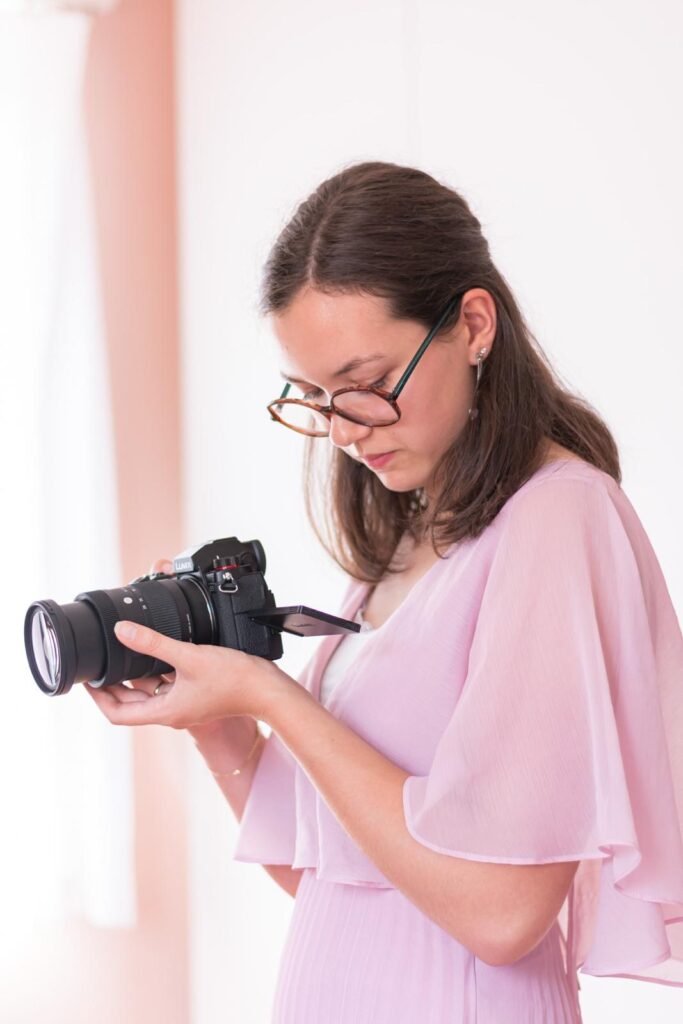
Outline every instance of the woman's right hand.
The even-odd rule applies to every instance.
[[[216,720],[187,728],[187,732],[193,737],[197,746],[203,752],[211,752],[211,748],[215,748],[218,753],[232,743],[244,744],[245,740],[253,734],[254,725],[250,716],[230,716],[224,719]],[[154,690],[158,686],[158,695],[169,691],[174,682],[176,673],[173,671],[165,674],[149,676],[129,680],[130,686],[137,690],[143,691],[149,695],[154,695]],[[173,564],[171,560],[162,558],[155,561],[148,571],[149,574],[159,572],[173,574]]]
[[[158,695],[169,691],[175,679],[175,671],[161,675],[152,675],[134,679],[128,680],[130,686],[137,690],[143,691],[150,695],[154,695],[154,690],[159,686]],[[160,572],[169,574],[173,572],[173,562],[169,559],[158,559],[152,565],[148,571],[148,575]]]

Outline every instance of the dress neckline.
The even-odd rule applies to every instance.
[[[383,631],[415,593],[442,563],[446,562],[450,557],[454,549],[463,542],[457,541],[447,547],[443,553],[416,581],[399,604],[384,621],[380,626],[375,627],[365,621],[363,612],[372,588],[375,584],[363,583],[360,595],[360,601],[357,605],[353,616],[360,621],[362,631],[376,633]]]
[[[374,584],[363,583],[360,593],[360,601],[356,606],[353,616],[361,625],[361,633],[377,633],[382,632],[404,606],[414,592],[433,572],[441,563],[447,561],[454,549],[464,542],[458,541],[445,549],[444,556],[438,558],[416,582],[409,590],[401,602],[380,626],[375,627],[365,621],[363,612]],[[580,458],[569,456],[561,456],[546,461],[522,486],[529,484],[550,468],[561,463],[573,463],[595,471],[596,467]]]
[[[397,616],[406,611],[406,606],[418,596],[439,569],[440,563],[446,563],[454,552],[464,545],[478,542],[479,538],[466,538],[455,542],[444,550],[442,556],[434,562],[410,589],[400,604],[379,627],[371,627],[363,632],[371,645],[370,636],[375,636],[378,644],[382,644],[390,633],[389,628]],[[312,680],[312,693],[319,699],[322,677],[329,662],[340,644],[348,637],[356,638],[362,634],[353,632],[326,636],[319,650],[321,655]],[[525,487],[552,470],[557,471],[563,463],[577,463],[580,471],[584,470],[605,475],[592,464],[585,461],[566,457],[562,457],[545,463],[521,486]],[[356,620],[368,596],[372,584],[357,580],[357,588],[350,594],[343,611],[345,618]],[[348,685],[341,691],[337,687],[332,693],[326,705],[328,710],[336,712],[341,704],[347,699],[349,691],[353,686],[355,676],[347,680]],[[366,648],[363,643],[356,665],[361,662]]]

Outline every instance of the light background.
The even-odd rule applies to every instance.
[[[419,166],[462,192],[483,224],[495,261],[509,280],[539,341],[565,380],[596,406],[614,431],[623,459],[624,485],[653,541],[678,610],[683,607],[683,547],[679,526],[683,489],[677,466],[683,423],[680,398],[681,334],[676,308],[681,268],[683,137],[681,131],[683,9],[672,3],[582,2],[562,5],[526,0],[517,3],[355,0],[340,4],[256,2],[242,7],[213,0],[180,0],[177,25],[183,415],[187,529],[193,537],[228,532],[262,538],[270,559],[268,578],[278,600],[334,609],[343,582],[311,536],[302,513],[299,466],[303,442],[271,424],[262,407],[279,392],[273,336],[256,320],[254,306],[261,265],[280,226],[321,180],[357,159],[380,159]],[[221,797],[210,790],[192,804],[192,993],[197,1022],[266,1021],[277,961],[291,907],[262,870],[229,862],[236,826],[227,815],[217,837]],[[678,1019],[683,1003],[680,989],[579,976],[586,1024],[611,1020]],[[285,662],[294,672],[309,645],[290,639]],[[226,402],[198,400],[208,379],[218,382]]]
[[[511,284],[536,337],[567,384],[594,404],[614,433],[621,450],[624,486],[654,545],[680,619],[683,606],[681,439],[681,332],[678,313],[683,163],[683,7],[668,0],[581,0],[574,3],[414,0],[333,3],[206,0],[123,0],[94,20],[83,84],[112,405],[121,563],[126,581],[147,570],[151,561],[212,537],[260,538],[268,556],[267,581],[277,601],[335,610],[345,579],[319,547],[305,519],[301,488],[302,439],[271,424],[264,407],[279,391],[275,342],[256,310],[261,268],[275,236],[298,204],[322,179],[359,160],[378,159],[417,166],[462,192],[481,222],[495,261]],[[138,922],[116,932],[73,921],[56,933],[39,931],[1,978],[0,1020],[9,1024],[74,1024],[164,1020],[165,1024],[265,1024],[293,902],[260,867],[230,860],[238,829],[231,812],[187,738],[153,726],[132,736]],[[680,988],[579,975],[585,1024],[650,1019],[672,1024],[682,1016]],[[286,637],[282,668],[295,676],[318,641]],[[36,760],[29,718],[23,709],[4,726],[27,737],[27,757]],[[17,521],[26,500],[7,474],[1,492]],[[22,771],[16,770],[10,807],[20,806]],[[11,374],[12,343],[4,337],[0,349]],[[21,842],[21,822],[9,819],[6,832]],[[5,457],[15,451],[7,429],[2,440]],[[5,941],[11,947],[13,922],[5,920]],[[10,520],[5,519],[4,540],[11,545]]]

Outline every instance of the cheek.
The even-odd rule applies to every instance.
[[[397,425],[400,429],[397,439],[402,435],[407,447],[417,450],[440,452],[450,444],[462,426],[467,412],[454,384],[449,387],[443,387],[443,378],[440,383],[427,387],[422,381],[419,393],[417,388],[411,390],[411,395],[400,396],[399,401],[402,413],[401,419]]]

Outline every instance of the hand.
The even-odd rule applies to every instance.
[[[212,739],[217,730],[224,736],[227,718],[233,717],[237,726],[239,716],[263,717],[267,693],[274,682],[294,681],[269,660],[232,649],[210,645],[199,645],[177,641],[146,627],[138,626],[135,640],[129,640],[117,634],[118,641],[134,650],[157,657],[176,667],[175,671],[159,676],[148,676],[130,680],[131,687],[120,683],[96,689],[84,683],[84,690],[89,693],[112,724],[165,724],[175,728],[187,728],[198,744]],[[172,563],[165,558],[152,564],[150,572],[172,572]],[[154,691],[158,686],[161,691],[155,696]]]
[[[128,681],[135,690],[143,690],[149,695],[153,695],[156,688],[160,689],[165,683],[167,691],[174,681],[175,677],[175,672],[153,676],[146,676],[139,679],[133,679]],[[147,574],[163,573],[170,574],[173,572],[173,563],[171,559],[162,558],[153,562]],[[128,696],[127,700],[143,700],[143,697],[134,697]]]
[[[115,632],[120,642],[135,651],[157,658],[174,666],[175,678],[168,691],[154,696],[154,677],[136,680],[136,689],[132,690],[120,683],[95,689],[85,682],[84,687],[112,723],[128,725],[160,724],[179,729],[203,725],[225,717],[247,715],[264,721],[274,690],[292,679],[267,659],[230,648],[211,645],[200,645],[173,639],[147,627],[124,621],[116,623]],[[127,625],[136,628],[134,637],[124,636],[121,629]]]

